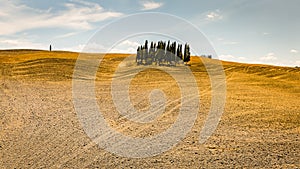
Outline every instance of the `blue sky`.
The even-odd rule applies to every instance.
[[[190,1],[178,0],[169,1],[149,0],[140,1],[132,0],[116,0],[112,1],[106,0],[52,0],[48,1],[34,0],[0,0],[0,49],[23,48],[48,49],[50,43],[55,50],[62,50],[81,51],[87,42],[100,28],[109,23],[117,20],[125,16],[141,12],[162,12],[178,16],[190,22],[199,28],[212,44],[220,59],[248,63],[259,63],[288,66],[300,66],[300,1],[296,0],[230,0],[226,1],[220,0],[212,0],[208,1],[200,0],[188,0]],[[126,40],[114,49],[113,52],[134,52],[136,46],[141,43],[132,39]]]

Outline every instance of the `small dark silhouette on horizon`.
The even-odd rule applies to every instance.
[[[52,49],[52,46],[50,45],[49,50],[51,53]]]

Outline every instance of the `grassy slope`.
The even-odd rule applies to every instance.
[[[0,116],[2,127],[0,134],[2,139],[0,143],[1,159],[5,160],[0,165],[7,168],[16,167],[25,167],[29,162],[33,167],[48,166],[54,166],[59,163],[68,167],[76,165],[82,167],[93,167],[98,166],[115,167],[130,166],[185,167],[191,165],[205,165],[213,167],[232,166],[263,166],[268,165],[286,167],[299,167],[299,157],[300,109],[299,105],[300,89],[300,69],[295,68],[245,64],[230,62],[222,62],[226,74],[227,92],[227,102],[223,116],[217,131],[204,146],[200,146],[196,143],[202,122],[198,122],[192,133],[175,149],[155,158],[146,160],[119,158],[113,155],[101,154],[95,145],[91,144],[86,145],[89,140],[85,137],[73,111],[70,95],[71,82],[74,65],[79,53],[65,52],[56,52],[25,50],[10,50],[8,51],[0,51],[0,95],[3,100],[0,102],[2,110]],[[201,78],[197,80],[202,94],[204,107],[209,107],[209,95],[206,91],[210,86],[208,78],[201,60],[193,57],[190,68],[196,76]],[[110,74],[127,54],[112,54],[106,56],[105,66],[101,68],[103,74]],[[56,92],[57,95],[62,93],[62,98],[57,98],[48,91]],[[54,115],[45,110],[54,110]],[[34,94],[29,96],[27,90]],[[104,156],[104,159],[96,156],[95,155]],[[26,114],[31,111],[34,115]],[[35,104],[41,108],[34,108]],[[48,148],[52,150],[47,154]],[[29,148],[22,146],[27,144]],[[43,86],[44,84],[53,86]]]

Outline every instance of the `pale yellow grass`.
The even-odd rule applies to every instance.
[[[59,167],[72,168],[211,168],[300,168],[300,145],[299,141],[300,129],[300,70],[296,68],[244,64],[229,62],[223,62],[226,77],[227,89],[227,99],[224,113],[217,129],[205,144],[198,144],[198,138],[205,119],[211,105],[210,79],[200,58],[192,57],[190,67],[196,78],[201,98],[201,105],[196,123],[185,139],[172,149],[160,155],[151,158],[139,159],[134,159],[122,157],[112,154],[100,148],[88,138],[78,120],[72,101],[72,74],[78,53],[23,50],[15,50],[13,51],[0,51],[0,168],[55,168]],[[166,73],[153,69],[148,69],[140,73],[132,80],[130,90],[132,102],[137,109],[146,109],[150,104],[147,95],[152,89],[159,88],[163,90],[168,98],[166,112],[151,124],[142,124],[131,122],[118,114],[114,107],[110,93],[110,84],[112,75],[121,61],[128,55],[124,54],[110,54],[105,56],[97,74],[96,85],[96,95],[100,109],[110,111],[105,111],[104,115],[108,123],[117,130],[127,135],[135,137],[147,137],[165,130],[174,122],[178,114],[178,108],[172,109],[180,104],[180,92],[174,80]],[[145,97],[139,97],[141,93],[145,93]]]

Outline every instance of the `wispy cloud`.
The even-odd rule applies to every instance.
[[[0,39],[0,43],[1,49],[9,49],[11,48],[16,49],[20,48],[25,49],[47,49],[48,46],[42,45],[44,44],[36,43],[32,42],[25,39],[19,38],[15,39]]]
[[[223,17],[220,13],[220,10],[215,10],[217,11],[212,11],[206,14],[206,20],[214,21],[217,20],[223,19]]]
[[[253,60],[253,58],[249,57],[241,57],[229,54],[223,54],[219,55],[219,59],[222,60],[229,61],[246,63],[257,64],[266,64],[270,65],[287,66],[292,66],[290,67],[300,66],[300,60],[289,60],[283,59],[285,60],[276,57],[274,53],[269,53],[264,56],[259,58],[260,59]]]
[[[151,10],[159,8],[163,6],[163,3],[151,1],[144,1],[140,4],[143,6],[142,10]]]
[[[111,49],[110,50],[111,46],[105,46],[102,44],[93,43],[83,44],[78,45],[69,47],[62,48],[59,50],[64,50],[80,52],[84,52],[101,53],[107,53],[105,52],[112,53],[136,53],[136,49],[140,44],[134,41],[128,40],[126,40],[118,44]]]
[[[268,53],[268,54],[262,57],[260,57],[260,60],[263,61],[273,61],[277,60],[277,58],[274,53]]]
[[[71,32],[69,33],[68,33],[56,36],[56,37],[53,38],[55,39],[65,38],[68,37],[73,36],[79,33],[80,32]]]
[[[73,0],[68,2],[64,4],[65,8],[62,10],[53,13],[51,9],[45,10],[36,9],[28,6],[10,1],[5,1],[1,0],[0,13],[1,17],[4,17],[5,19],[0,20],[0,35],[7,35],[12,34],[26,30],[38,28],[64,28],[78,30],[88,30],[93,28],[93,23],[105,20],[110,18],[122,16],[122,13],[116,12],[108,11],[102,8],[99,4],[95,3],[87,2],[79,0]]]
[[[217,38],[216,41],[217,39],[218,43],[220,43],[224,45],[235,45],[240,43],[236,41],[228,41],[223,38]]]
[[[294,54],[298,53],[298,50],[292,49],[291,48],[290,53],[294,53]]]
[[[110,52],[115,53],[136,53],[136,50],[137,46],[141,45],[140,44],[134,41],[126,40],[122,42],[113,48]]]
[[[245,61],[246,58],[244,57],[235,56],[228,54],[221,54],[220,56],[219,54],[219,59],[227,61],[230,61],[241,62]]]

